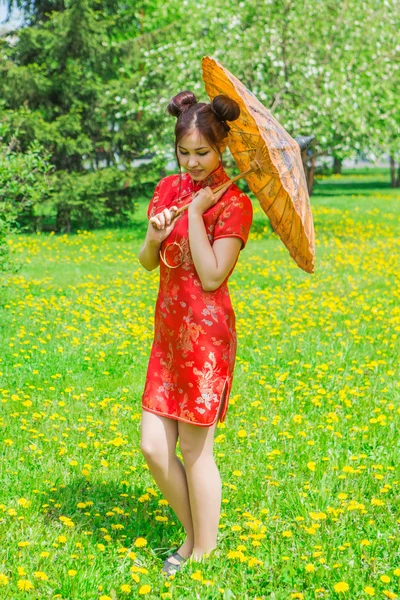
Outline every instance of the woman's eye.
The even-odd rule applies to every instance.
[[[204,156],[208,154],[208,151],[204,153],[197,153],[201,156]],[[180,151],[181,154],[185,156],[189,154],[188,153]]]

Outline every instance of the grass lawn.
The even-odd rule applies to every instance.
[[[134,228],[86,232],[70,235],[11,235],[10,246],[22,266],[17,274],[5,277],[0,287],[0,447],[1,453],[0,524],[0,600],[57,598],[67,600],[175,599],[355,599],[400,597],[399,346],[400,323],[399,262],[400,191],[389,188],[389,173],[374,169],[318,179],[311,201],[316,237],[316,272],[311,276],[297,267],[254,199],[254,220],[250,239],[231,278],[229,286],[237,320],[238,348],[233,386],[226,420],[216,431],[215,454],[224,487],[217,556],[202,563],[186,563],[182,571],[168,581],[160,573],[163,558],[182,543],[185,533],[158,489],[140,451],[141,397],[152,339],[154,306],[158,287],[158,270],[148,274],[136,259],[146,228],[146,202],[139,202]]]

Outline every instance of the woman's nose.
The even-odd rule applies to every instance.
[[[194,167],[198,166],[198,163],[196,158],[194,157],[189,157],[188,163],[189,167]]]

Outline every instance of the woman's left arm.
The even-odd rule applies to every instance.
[[[194,265],[201,281],[202,287],[205,291],[212,291],[218,288],[225,279],[235,263],[242,245],[242,240],[237,237],[228,237],[215,240],[212,247],[209,241],[203,219],[204,207],[208,208],[206,195],[205,193],[203,203],[192,202],[188,209],[189,233],[189,239],[190,249]],[[208,204],[212,207],[210,196],[208,196]],[[220,195],[217,196],[213,203],[219,199]]]

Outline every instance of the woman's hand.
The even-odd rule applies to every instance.
[[[150,218],[148,227],[147,238],[150,242],[155,242],[160,243],[169,236],[175,225],[176,220],[175,215],[178,208],[177,206],[173,206],[165,209],[163,211]]]
[[[232,184],[229,181],[221,190],[214,194],[210,187],[206,187],[198,191],[193,197],[192,201],[189,206],[189,211],[202,215],[209,208],[216,204],[216,203]]]

